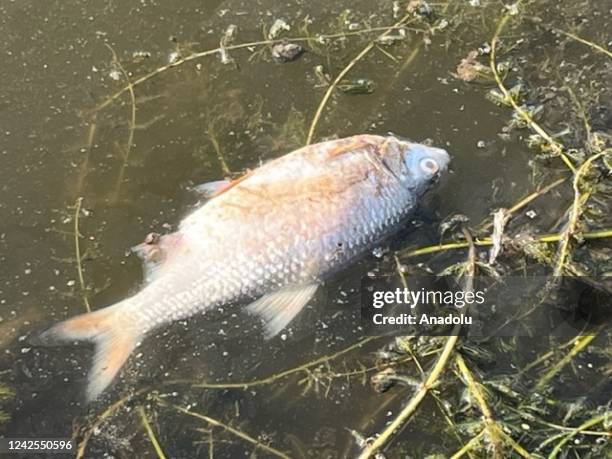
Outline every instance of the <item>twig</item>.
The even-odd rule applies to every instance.
[[[375,452],[381,449],[385,444],[415,412],[431,388],[436,385],[451,356],[459,337],[460,325],[454,328],[452,335],[447,340],[443,349],[434,366],[424,382],[397,416],[391,423],[387,425],[373,443],[367,445],[357,458],[359,459],[368,459],[373,456]],[[475,271],[476,255],[475,248],[470,233],[464,229],[464,235],[470,244],[470,249],[468,255],[465,291],[473,291],[473,283]]]
[[[555,349],[544,353],[528,364],[525,367],[521,368],[516,377],[521,377],[526,373],[543,362],[554,356],[555,354],[561,350],[569,347],[575,344],[575,337],[572,337],[570,340],[560,345],[555,346]]]
[[[467,248],[470,244],[467,242],[448,242],[436,245],[429,246],[407,251],[400,252],[399,257],[408,258],[435,253],[450,250]],[[582,233],[579,235],[586,240],[592,240],[608,238],[612,238],[612,229],[604,229]],[[559,242],[562,237],[562,233],[553,233],[539,236],[534,239],[538,242],[547,243],[552,243]],[[494,243],[490,237],[474,240],[474,245],[479,247],[482,246],[489,246]]]
[[[221,52],[222,48],[218,47],[213,49],[197,52],[181,58],[178,60],[160,67],[132,81],[133,88],[142,84],[162,73],[170,69],[178,67],[188,62],[219,53]],[[223,48],[227,51],[242,49],[246,49],[258,46],[263,46],[286,42],[308,42],[313,37],[297,37],[293,38],[285,38],[270,40],[262,40],[227,46]],[[398,26],[389,26],[385,27],[378,27],[349,32],[319,35],[318,37],[322,39],[330,39],[348,36],[361,35],[367,34],[375,32],[391,30],[398,28]],[[129,90],[129,86],[125,86],[110,96],[103,102],[94,108],[93,111],[99,111],[107,107],[124,93]]]
[[[94,421],[84,432],[77,449],[75,459],[83,459],[88,442],[95,430],[99,428],[103,422],[107,419],[130,400],[135,397],[143,393],[148,389],[143,388],[132,394],[126,395],[107,407],[103,412],[96,417]]]
[[[372,444],[368,445],[359,456],[359,459],[366,459],[371,457],[376,451],[382,447],[416,410],[428,392],[437,382],[445,366],[448,361],[458,339],[458,335],[453,335],[447,339],[445,346],[434,367],[425,381],[395,419],[381,433]]]
[[[404,289],[409,289],[407,282],[406,277],[403,271],[401,263],[398,257],[394,253],[394,258],[396,265],[396,269],[399,276]]]
[[[140,416],[141,421],[154,448],[159,459],[166,459],[166,457],[147,418],[144,408],[141,406],[138,407],[138,412]]]
[[[214,121],[210,121],[208,125],[207,132],[209,139],[212,144],[215,151],[220,164],[221,168],[223,172],[226,177],[231,177],[232,173],[225,159],[222,151],[218,141],[216,137],[214,126]]]
[[[505,86],[498,72],[496,60],[496,53],[498,41],[501,34],[511,16],[510,12],[506,12],[502,17],[491,41],[490,66],[493,75],[499,89],[515,111],[525,122],[528,126],[545,140],[546,140],[554,152],[560,156],[570,171],[575,172],[575,168],[563,151],[563,146],[556,141],[521,107],[517,103],[512,95]],[[515,5],[519,4],[522,1],[520,0]]]
[[[568,179],[563,178],[555,181],[533,192],[521,199],[510,208],[507,210],[506,214],[509,216],[515,213],[536,199],[547,193],[558,186],[563,183]],[[486,231],[488,229],[493,225],[493,221],[489,221],[481,227],[482,231]]]
[[[605,54],[612,59],[612,52],[601,46],[589,41],[569,32],[559,29],[553,29],[556,31],[570,38],[593,48]]]
[[[87,296],[81,260],[81,254],[80,247],[79,238],[82,237],[79,230],[79,216],[81,208],[83,197],[78,197],[75,204],[74,225],[74,232],[75,254],[77,266],[77,270],[80,286],[82,298],[87,312],[91,312],[91,308]]]
[[[559,252],[553,276],[561,276],[566,261],[569,256],[569,247],[570,239],[575,234],[582,207],[590,195],[589,192],[583,194],[580,190],[580,181],[583,175],[587,173],[592,163],[597,159],[603,156],[608,151],[602,151],[597,154],[591,156],[586,160],[583,163],[575,173],[573,181],[574,198],[572,206],[570,211],[566,228],[562,231],[559,248]]]
[[[475,436],[459,450],[452,455],[449,459],[458,459],[465,454],[469,453],[481,440],[484,435],[485,430],[483,430]]]
[[[589,335],[577,338],[572,349],[558,362],[539,379],[538,383],[534,386],[533,392],[537,392],[543,389],[553,377],[561,371],[574,357],[591,343],[595,339],[596,335]]]
[[[578,427],[570,427],[557,424],[534,417],[529,416],[528,419],[533,422],[561,431],[561,432],[549,438],[540,444],[536,449],[538,451],[548,444],[554,442],[555,439],[560,438],[568,432],[574,432]],[[580,434],[592,436],[612,437],[612,432],[608,431],[582,430]],[[507,408],[521,417],[524,417],[524,413],[519,409],[511,407]]]
[[[560,451],[563,446],[576,435],[582,431],[587,429],[599,423],[606,421],[606,419],[610,417],[612,413],[607,411],[606,413],[591,419],[585,422],[580,426],[575,429],[570,433],[565,436],[553,449],[549,455],[547,459],[554,459]]]
[[[90,158],[92,153],[95,135],[97,127],[97,112],[91,115],[89,123],[89,130],[87,136],[87,144],[85,152],[85,156],[80,165],[78,174],[77,179],[75,196],[80,196],[82,192],[84,182],[88,172]]]
[[[310,126],[306,141],[307,145],[311,143],[313,138],[316,127],[321,117],[323,111],[332,93],[337,85],[354,66],[356,64],[375,47],[376,41],[390,34],[393,29],[405,24],[412,16],[412,13],[408,13],[392,26],[379,36],[376,40],[372,41],[356,56],[347,64],[328,87],[316,111]]]
[[[392,437],[396,430],[400,428],[416,410],[431,388],[436,384],[446,365],[458,340],[458,335],[453,335],[448,338],[441,354],[426,380],[420,387],[407,404],[398,415],[380,434],[375,441],[366,447],[357,458],[361,459],[368,459],[388,441]]]
[[[224,429],[234,435],[254,445],[254,446],[283,459],[290,459],[289,456],[282,452],[261,442],[247,434],[226,424],[225,424],[218,420],[202,414],[190,411],[179,406],[166,404],[165,402],[159,401],[160,404],[164,406],[169,406],[182,413],[205,421],[211,425],[223,428]]]
[[[331,355],[327,355],[293,368],[272,375],[262,379],[244,382],[212,383],[203,383],[195,384],[194,387],[214,389],[220,389],[235,388],[244,389],[256,386],[269,384],[283,378],[299,372],[305,371],[320,364],[333,360],[340,356],[350,352],[370,342],[384,337],[382,336],[373,336],[364,338],[356,343]]]
[[[452,431],[453,435],[457,438],[459,445],[463,441],[458,431],[457,425],[455,423],[451,418],[447,412],[445,408],[443,400],[435,392],[431,392],[432,396],[435,400],[439,410],[444,419]],[[472,459],[473,459],[473,455],[470,451],[471,447],[463,453],[468,455]],[[415,356],[414,361],[418,363]],[[420,365],[419,368],[421,370]]]
[[[568,93],[577,110],[579,115],[583,122],[584,127],[587,139],[586,145],[586,149],[590,152],[592,144],[593,144],[592,129],[584,106],[578,98],[572,88],[566,85],[565,89]]]
[[[521,446],[511,437],[501,429],[499,431],[500,437],[501,435],[504,440],[506,442],[521,456],[525,458],[530,459],[532,458],[532,455]]]
[[[455,355],[455,361],[460,372],[463,380],[467,387],[469,392],[475,400],[483,416],[483,423],[493,450],[493,457],[500,458],[503,453],[503,445],[499,433],[500,429],[497,423],[494,419],[491,411],[487,403],[484,395],[479,385],[475,380],[471,371],[470,371],[461,355]]]
[[[112,53],[114,64],[118,67],[127,83],[127,89],[130,95],[131,107],[131,112],[128,133],[128,137],[122,163],[113,195],[112,201],[116,201],[118,197],[121,185],[123,181],[126,167],[128,166],[129,158],[132,148],[136,123],[136,99],[133,84],[130,79],[128,74],[119,60],[116,53],[112,47],[106,43],[106,45]]]

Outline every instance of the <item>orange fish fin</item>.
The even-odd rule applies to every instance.
[[[384,157],[386,153],[386,151],[390,143],[390,139],[386,138],[383,143],[379,145],[376,149],[376,152],[380,157]]]
[[[86,391],[87,400],[90,401],[98,397],[112,381],[129,356],[141,337],[141,333],[130,327],[126,327],[125,301],[113,306],[89,313],[79,315],[55,325],[30,340],[33,345],[56,345],[77,340],[87,340],[95,343],[95,348],[93,364],[88,376],[88,383]]]
[[[94,400],[108,387],[124,364],[138,343],[141,336],[123,332],[123,330],[109,329],[103,334],[96,337],[96,344],[94,357],[91,370],[88,375],[88,383],[86,391],[87,401]]]
[[[222,180],[209,182],[198,185],[192,189],[206,199],[210,199],[215,197],[227,191],[235,186],[247,178],[251,175],[251,171],[247,169],[247,172],[241,176],[233,180]]]
[[[247,311],[261,317],[264,323],[264,335],[266,339],[270,339],[276,335],[292,321],[306,305],[317,290],[318,284],[314,283],[305,285],[295,285],[287,286],[278,291],[267,294],[247,306]]]
[[[228,187],[232,183],[228,180],[221,180],[204,183],[193,187],[194,192],[195,191],[204,198],[208,199],[218,194]]]
[[[225,186],[223,186],[216,190],[216,192],[211,196],[209,197],[213,198],[229,190],[237,185],[252,175],[252,171],[251,170],[247,170],[247,172],[241,176],[231,181],[226,183]]]
[[[331,159],[364,147],[370,145],[370,143],[362,139],[358,138],[353,140],[348,143],[341,144],[329,150],[328,153],[329,158]]]

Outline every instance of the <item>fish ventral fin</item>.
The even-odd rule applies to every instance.
[[[194,187],[192,189],[204,198],[209,199],[220,193],[230,186],[231,182],[227,180],[221,180],[217,181],[214,181],[201,184]]]
[[[294,319],[309,301],[317,290],[318,284],[314,283],[305,285],[293,285],[285,287],[278,291],[267,294],[247,306],[247,312],[260,316],[264,323],[264,335],[265,339],[270,339],[276,335]]]

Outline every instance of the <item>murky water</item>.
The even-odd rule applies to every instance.
[[[132,127],[132,104],[129,90],[98,112],[94,108],[127,84],[121,68],[113,60],[113,51],[132,81],[180,56],[217,47],[228,25],[239,26],[233,44],[260,40],[278,17],[293,27],[285,36],[361,30],[393,24],[392,2],[294,2],[214,0],[171,2],[145,0],[133,2],[32,1],[4,2],[0,7],[2,53],[0,101],[0,220],[0,343],[3,351],[0,381],[15,390],[15,397],[4,404],[12,419],[0,428],[9,436],[72,436],[74,428],[95,418],[108,404],[128,394],[138,394],[95,431],[85,456],[155,457],[135,407],[143,405],[166,453],[173,457],[207,456],[212,435],[216,457],[240,457],[254,450],[265,458],[269,453],[207,424],[150,399],[153,392],[167,403],[187,407],[239,429],[293,457],[344,457],[355,453],[355,443],[347,429],[374,434],[392,417],[408,394],[400,390],[376,395],[361,377],[341,376],[363,366],[373,366],[372,351],[384,345],[384,338],[333,361],[334,378],[299,372],[272,384],[230,389],[191,388],[190,382],[254,381],[343,349],[362,339],[357,311],[326,310],[323,298],[314,303],[283,338],[264,343],[253,320],[243,316],[238,323],[218,314],[173,325],[149,336],[105,398],[92,406],[83,406],[79,397],[91,354],[87,346],[52,349],[30,348],[26,336],[56,321],[85,311],[85,298],[94,309],[111,304],[137,289],[142,278],[140,263],[130,251],[149,231],[169,232],[198,201],[188,187],[240,172],[303,145],[316,109],[326,90],[314,68],[319,65],[333,78],[376,34],[352,35],[328,45],[311,45],[296,62],[274,63],[266,46],[228,52],[233,62],[224,65],[216,54],[171,68],[134,87],[135,123]],[[433,34],[408,30],[407,38],[381,50],[374,48],[350,72],[348,78],[369,78],[377,84],[373,94],[353,95],[334,92],[315,131],[315,140],[366,132],[392,133],[446,148],[453,156],[452,172],[413,221],[414,226],[392,242],[395,249],[437,243],[439,221],[452,214],[465,214],[476,225],[498,207],[509,206],[535,188],[529,162],[533,155],[518,134],[505,141],[498,136],[511,115],[508,108],[496,106],[484,98],[492,84],[467,84],[451,76],[462,57],[490,40],[500,13],[499,5],[472,6],[466,4],[431,4],[449,23]],[[430,453],[449,454],[462,445],[445,433],[443,415],[427,402],[422,409],[432,413],[416,418],[401,435],[403,451],[417,457]],[[569,203],[567,189],[532,207],[538,217],[528,225],[547,233]],[[340,276],[340,283],[371,269],[395,270],[394,260],[388,254],[381,259],[371,256],[358,269]],[[81,290],[75,255],[75,202],[82,196],[79,229],[85,292]],[[541,32],[533,58],[554,59],[555,41]],[[601,1],[588,14],[595,22],[610,9]],[[580,61],[585,50],[571,45],[563,57]],[[562,175],[562,164],[555,164],[544,176],[549,180]],[[534,24],[528,21],[510,36],[533,32]],[[586,393],[583,380],[576,380],[571,392]],[[542,7],[533,7],[548,22],[554,16]],[[534,348],[523,359],[528,362],[540,352]],[[428,26],[418,22],[410,26],[426,31]],[[509,371],[500,360],[498,371]]]

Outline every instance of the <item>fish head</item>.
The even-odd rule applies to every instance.
[[[440,177],[444,175],[448,168],[450,161],[450,156],[444,149],[428,146],[422,144],[402,142],[402,170],[401,177],[406,181],[408,186],[414,189],[419,193],[423,193],[439,180]]]

